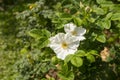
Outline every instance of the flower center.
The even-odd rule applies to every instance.
[[[65,49],[68,47],[68,44],[64,42],[62,44],[62,48]]]
[[[71,35],[77,35],[77,32],[75,31],[70,32],[73,34]]]

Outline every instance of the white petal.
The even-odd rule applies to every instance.
[[[78,40],[81,41],[87,39],[83,36],[77,36]]]
[[[60,48],[60,45],[58,44],[52,44],[54,43],[50,44],[50,48],[53,48],[51,49],[56,50]]]
[[[78,41],[78,38],[77,37],[72,35],[68,33],[66,34],[65,35],[65,41],[69,44],[73,43],[74,42]]]
[[[77,35],[84,35],[86,33],[86,29],[84,28],[76,27],[75,30],[77,33]]]
[[[77,26],[72,23],[69,23],[64,25],[64,29],[66,33],[70,33],[71,31],[75,31],[74,30],[76,27]]]
[[[77,47],[76,49],[69,49],[65,50],[68,52],[66,52],[67,56],[69,54],[73,54],[77,51]]]
[[[57,54],[57,57],[60,59],[64,60],[67,54],[63,51],[62,52]]]
[[[62,52],[57,54],[57,57],[63,60],[64,60],[66,56],[70,54],[74,54],[77,50],[77,49],[74,50],[70,49],[66,49],[68,50],[63,50]]]
[[[52,38],[49,38],[50,43],[54,43],[55,41],[55,37],[50,37]]]
[[[55,36],[56,42],[60,43],[58,42],[60,42],[64,40],[64,35],[66,34],[62,33],[59,33]]]
[[[65,34],[63,33],[59,33],[53,37],[50,38],[50,42],[55,43],[61,43],[64,39]]]
[[[50,44],[50,49],[51,47],[56,54],[63,53],[64,53],[63,48],[62,50],[61,45],[56,44],[52,44],[51,46]]]
[[[69,44],[68,48],[69,46],[69,49],[73,49],[73,50],[78,48],[79,44],[79,41],[76,41],[76,42]]]

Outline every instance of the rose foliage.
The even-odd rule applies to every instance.
[[[15,62],[14,66],[15,72],[16,74],[14,78],[20,80],[119,80],[120,78],[120,0],[40,0],[35,2],[27,4],[25,9],[16,13],[17,31],[16,36],[18,41],[15,44],[19,45],[19,47],[17,54],[19,53],[19,59]]]

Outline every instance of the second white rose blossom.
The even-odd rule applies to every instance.
[[[81,41],[85,39],[85,37],[83,36],[86,32],[86,29],[81,27],[77,27],[76,25],[72,23],[67,23],[69,24],[65,24],[64,27],[65,32],[70,34],[78,38],[80,42]]]
[[[53,37],[50,38],[50,44],[49,45],[51,49],[54,49],[52,50],[56,53],[57,57],[63,60],[64,60],[66,56],[70,54],[74,54],[76,52],[79,45],[79,40],[75,37],[70,35],[70,34],[59,33]]]

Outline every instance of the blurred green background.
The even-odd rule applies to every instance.
[[[0,80],[13,80],[17,75],[16,71],[15,66],[14,67],[16,61],[19,60],[20,56],[19,55],[19,51],[22,46],[21,45],[25,41],[21,41],[21,44],[20,44],[20,40],[17,36],[18,30],[18,24],[15,17],[16,17],[16,14],[26,9],[27,8],[26,4],[32,3],[38,0],[0,0]]]

